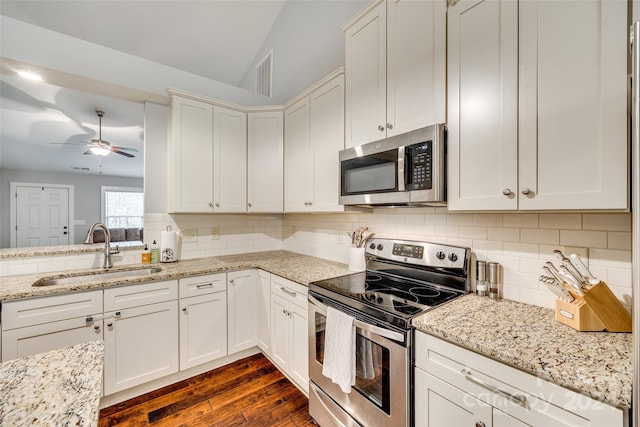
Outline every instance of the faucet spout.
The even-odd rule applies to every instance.
[[[112,259],[112,254],[120,252],[116,245],[115,251],[111,249],[110,240],[110,232],[106,225],[102,223],[95,223],[91,225],[91,226],[83,243],[86,244],[93,244],[93,234],[96,228],[100,228],[103,230],[105,238],[105,244],[104,255],[105,257],[103,267],[104,269],[108,269],[112,268],[113,264]]]

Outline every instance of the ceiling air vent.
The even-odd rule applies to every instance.
[[[272,56],[273,52],[271,49],[266,56],[260,61],[256,67],[256,92],[259,94],[270,97],[272,96]]]

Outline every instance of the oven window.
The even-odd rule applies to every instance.
[[[341,162],[342,184],[342,195],[352,195],[394,191],[398,189],[397,172],[398,151],[396,149],[365,156]]]
[[[390,361],[388,349],[370,340],[358,333],[356,336],[356,376],[355,385],[351,388],[361,394],[376,406],[388,414],[390,413],[390,374],[389,367]],[[321,364],[323,363],[326,316],[316,312],[315,317],[315,359]]]

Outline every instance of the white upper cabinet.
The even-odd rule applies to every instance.
[[[285,212],[337,212],[345,210],[338,202],[339,184],[339,151],[344,149],[344,74],[339,74],[287,107],[284,112],[285,134]]]
[[[517,209],[517,198],[503,195],[503,189],[517,189],[517,141],[518,135],[517,119],[518,85],[517,76],[518,4],[514,1],[461,0],[454,6],[449,8],[448,19],[448,204],[449,210],[493,209],[502,210]]]
[[[440,0],[432,1],[386,0],[374,4],[345,26],[347,79],[346,84],[346,146],[351,147],[409,131],[432,124],[445,122],[446,11],[446,2]]]
[[[628,208],[627,65],[627,3],[601,0],[586,2],[560,1],[490,1],[462,0],[449,8],[448,44],[449,210],[579,210]]]
[[[171,102],[171,140],[169,153],[170,165],[169,171],[170,181],[170,212],[210,212],[231,213],[246,212],[247,122],[246,113],[195,100],[173,95]]]
[[[270,212],[277,213],[283,211],[283,192],[284,160],[283,147],[284,143],[283,130],[283,111],[273,112],[248,112],[248,142],[247,175],[248,179],[247,188],[247,212]]]

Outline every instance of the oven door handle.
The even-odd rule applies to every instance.
[[[405,343],[405,338],[403,334],[363,322],[357,319],[354,319],[354,325],[360,329],[401,343]],[[323,304],[314,297],[312,295],[308,295],[309,302],[315,306],[320,312],[326,315],[327,310],[327,306]]]

